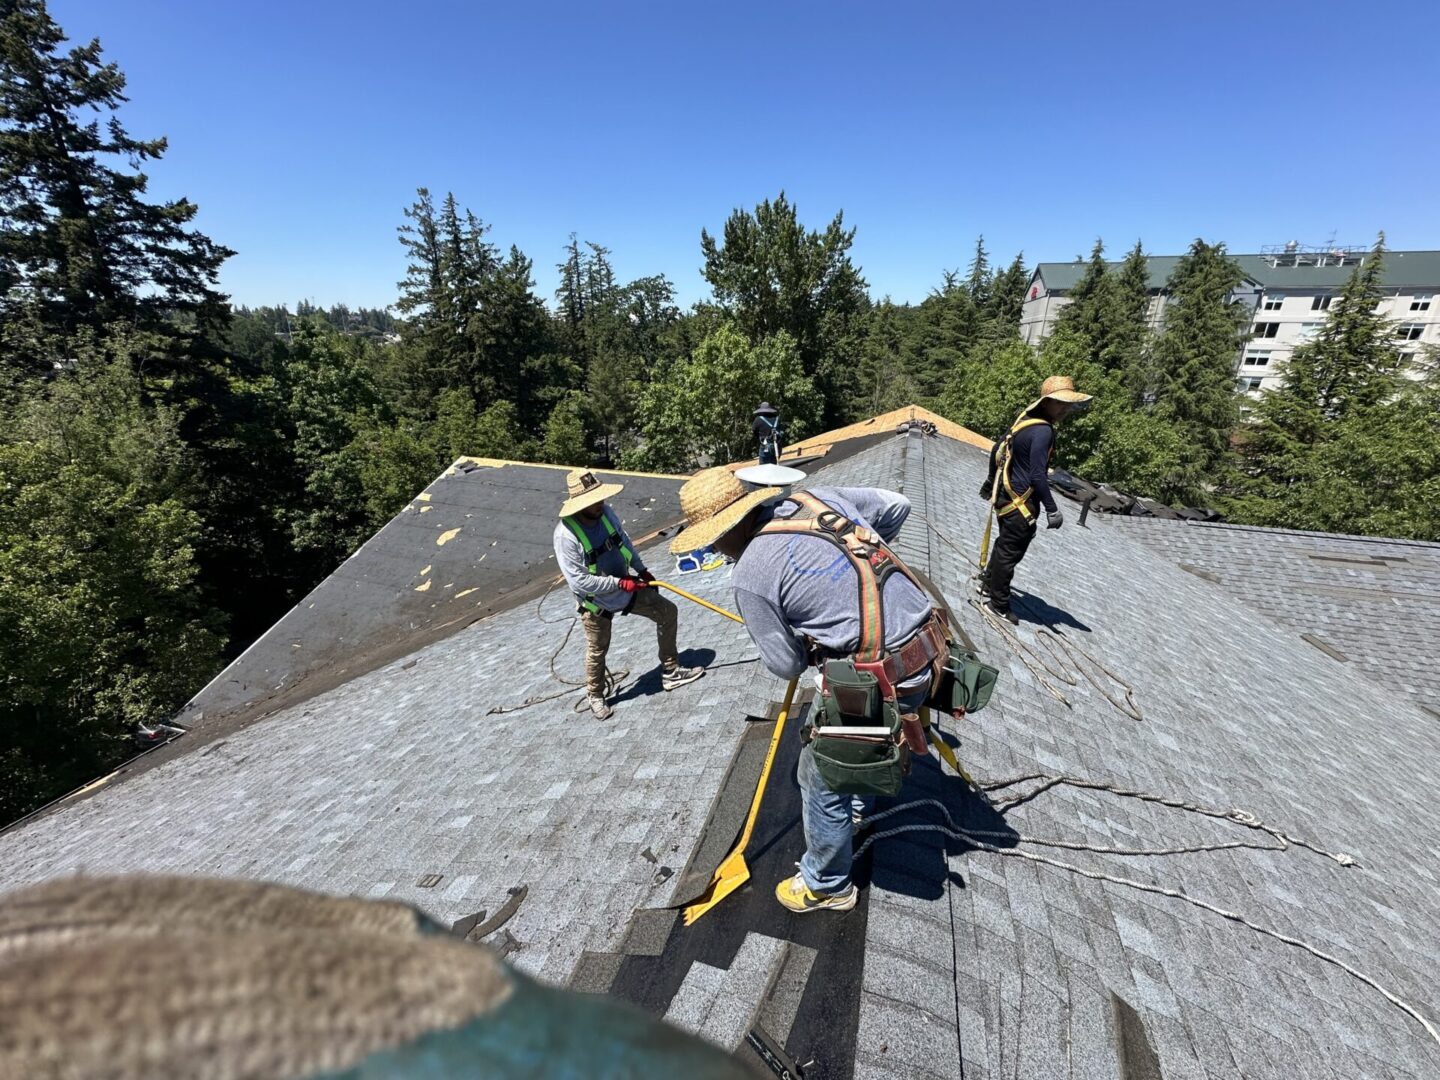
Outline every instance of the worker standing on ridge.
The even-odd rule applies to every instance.
[[[779,411],[768,402],[762,402],[753,412],[752,429],[759,443],[758,456],[758,464],[777,464],[782,448],[780,436]]]
[[[1068,415],[1091,400],[1091,395],[1076,392],[1072,378],[1054,375],[1043,382],[1040,397],[1022,412],[1005,436],[991,448],[989,474],[979,494],[989,500],[998,521],[999,534],[979,582],[987,610],[1015,625],[1019,620],[1011,611],[1011,584],[1016,569],[1037,532],[1039,506],[1045,507],[1047,529],[1060,529],[1064,517],[1057,506],[1048,481],[1048,468],[1054,451],[1055,427]]]
[[[606,702],[607,684],[606,658],[615,614],[638,614],[656,623],[663,690],[672,691],[704,676],[704,668],[684,668],[678,663],[677,634],[678,613],[676,605],[650,586],[655,579],[645,566],[616,516],[603,502],[623,491],[623,485],[601,483],[591,471],[575,470],[566,475],[568,499],[562,506],[553,539],[556,561],[578,602],[580,619],[587,635],[586,674],[589,707],[598,720],[608,719],[614,712]]]
[[[750,490],[729,469],[718,467],[700,472],[680,489],[680,502],[689,526],[672,541],[672,552],[709,546],[736,561],[732,573],[735,602],[765,666],[781,679],[797,678],[811,663],[823,664],[829,679],[835,662],[880,658],[894,703],[901,714],[914,714],[928,697],[946,649],[945,629],[927,594],[884,545],[894,538],[911,511],[904,495],[876,488],[819,488],[787,495],[777,486]],[[796,913],[854,908],[859,893],[851,877],[853,830],[865,807],[849,794],[837,793],[822,774],[811,743],[802,749],[798,769],[806,850],[797,875],[781,882],[775,892],[781,904]],[[858,564],[846,552],[846,536],[862,541],[871,555]],[[874,588],[867,616],[862,611],[861,564]]]

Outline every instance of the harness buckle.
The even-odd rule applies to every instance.
[[[817,514],[814,519],[818,528],[842,538],[855,530],[855,523],[843,514],[837,511],[829,510]]]

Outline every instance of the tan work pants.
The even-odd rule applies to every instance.
[[[664,669],[668,670],[678,665],[677,629],[678,613],[677,606],[652,586],[638,589],[628,609],[629,614],[641,616],[654,622],[657,628],[659,658]],[[586,662],[585,666],[588,692],[592,695],[604,697],[606,678],[606,658],[611,638],[613,618],[583,610],[581,618],[587,637]]]

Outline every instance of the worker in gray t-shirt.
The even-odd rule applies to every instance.
[[[765,666],[780,678],[793,679],[822,658],[854,656],[861,643],[860,594],[857,571],[844,552],[819,535],[761,532],[768,522],[795,514],[799,506],[776,487],[747,491],[742,481],[723,467],[700,472],[680,490],[689,525],[670,545],[675,552],[712,545],[718,553],[737,560],[731,573],[736,603]],[[798,770],[806,848],[798,874],[777,886],[777,899],[791,911],[850,910],[859,896],[850,876],[854,825],[851,796],[830,791],[807,746],[801,752]],[[885,543],[894,539],[911,510],[904,495],[883,489],[816,487],[807,493],[856,525],[874,531]],[[904,574],[894,573],[885,580],[882,604],[885,650],[893,654],[917,636],[934,617],[934,602]],[[924,702],[930,688],[931,667],[922,663],[894,680],[897,701],[903,712],[912,712]]]

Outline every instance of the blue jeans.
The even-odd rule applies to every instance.
[[[827,895],[846,892],[851,886],[853,835],[852,806],[863,814],[868,812],[871,798],[831,792],[816,766],[811,748],[807,746],[800,751],[797,778],[802,796],[802,821],[807,848],[800,862],[800,872],[811,893]],[[915,713],[928,697],[928,691],[924,690],[897,698],[901,713]]]

